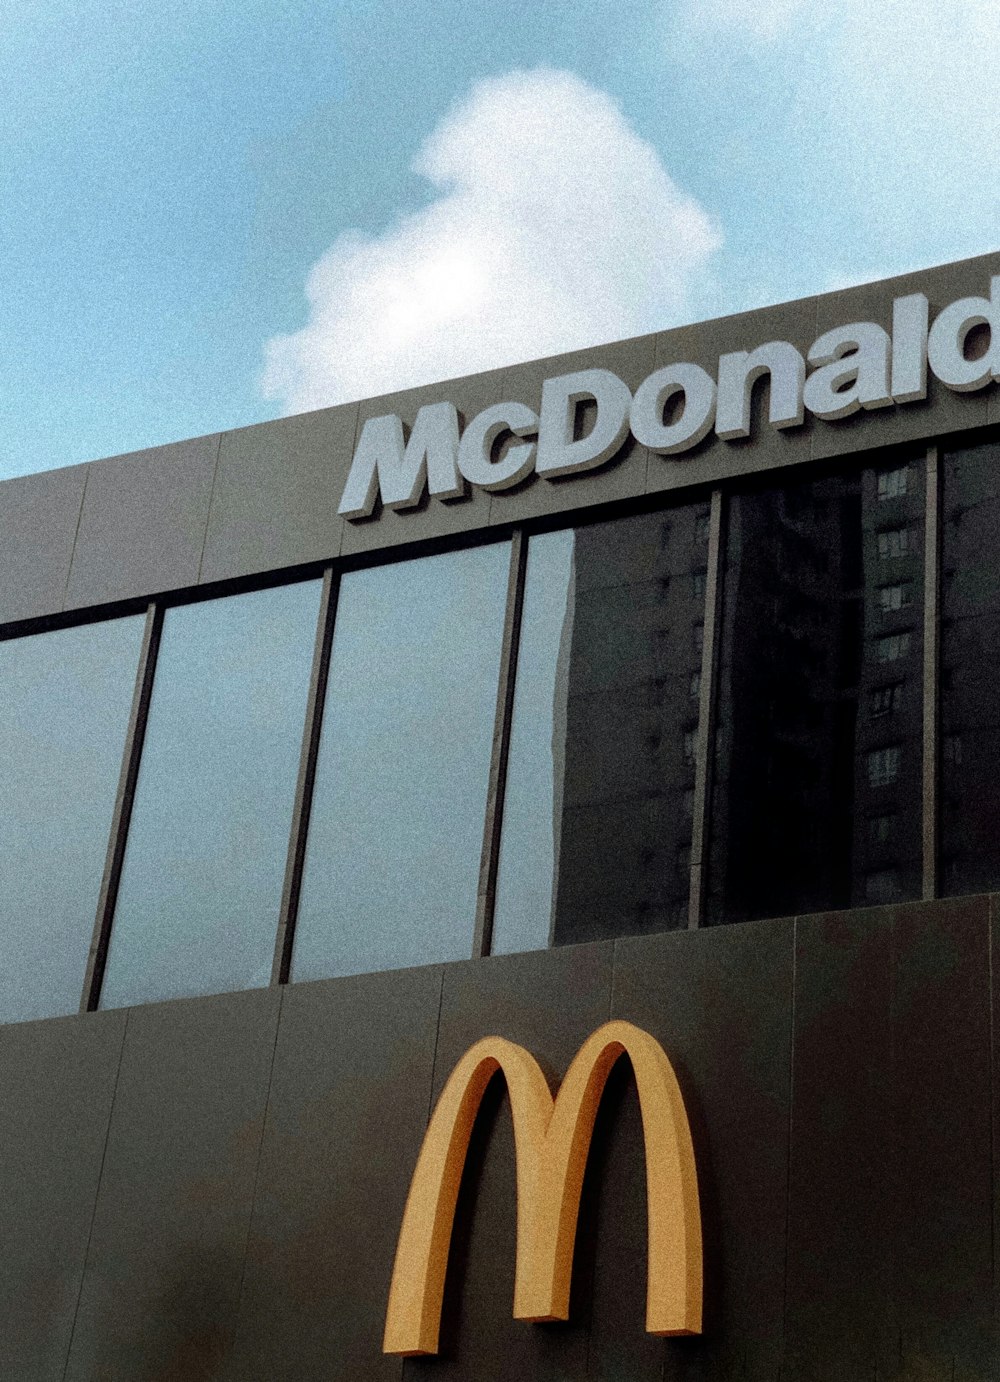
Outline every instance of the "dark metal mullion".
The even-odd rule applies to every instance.
[[[512,539],[492,750],[487,796],[472,953],[473,958],[489,954],[491,950],[499,854],[521,620],[523,608],[527,547],[527,541],[521,530],[516,530]]]
[[[98,1007],[121,876],[141,757],[163,623],[163,608],[154,602],[148,605],[132,703],[93,933],[86,969],[80,1011],[94,1011]]]
[[[305,719],[277,933],[270,982],[272,987],[288,983],[295,926],[299,904],[320,739],[325,703],[340,576],[328,567],[324,575]]]
[[[931,445],[926,455],[925,543],[924,548],[924,577],[922,775],[922,898],[933,899],[938,893],[938,851],[939,713],[940,642],[941,488],[939,448]]]
[[[695,764],[688,924],[690,928],[700,927],[704,916],[711,785],[714,753],[716,690],[722,583],[721,574],[723,497],[720,489],[712,491],[711,501],[701,668],[699,694],[699,712]]]

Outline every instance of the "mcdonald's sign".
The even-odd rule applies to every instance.
[[[648,1202],[647,1332],[664,1336],[699,1334],[702,1314],[702,1239],[696,1169],[689,1125],[677,1079],[665,1052],[649,1034],[624,1021],[611,1021],[594,1032],[577,1052],[555,1099],[535,1058],[524,1048],[500,1037],[488,1036],[471,1047],[451,1073],[430,1120],[411,1183],[398,1241],[387,1310],[383,1352],[405,1356],[437,1353],[444,1284],[458,1192],[475,1118],[490,1078],[500,1070],[506,1082],[512,1111],[516,1162],[517,1230],[513,1316],[529,1322],[566,1320],[580,1195],[598,1106],[610,1071],[621,1055],[628,1055],[634,1072],[643,1124]]]

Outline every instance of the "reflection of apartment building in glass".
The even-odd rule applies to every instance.
[[[988,378],[949,385],[933,323],[1000,273],[996,256],[689,328],[0,485],[0,1087],[4,1094],[0,1378],[29,1379],[594,1378],[995,1379],[995,1070],[1000,712],[993,675],[1000,639],[1000,389]],[[705,1236],[705,1327],[699,1339],[645,1335],[645,1198],[638,1102],[623,1058],[599,1106],[580,1210],[569,1322],[528,1325],[511,1319],[515,1196],[510,1119],[500,1077],[488,1085],[461,1182],[438,1358],[399,1360],[380,1351],[386,1296],[407,1188],[432,1104],[461,1055],[486,1034],[524,1044],[554,1086],[587,1036],[611,1017],[651,1032],[674,1063],[691,1116]],[[465,429],[505,400],[547,418],[544,385],[572,376],[568,446],[598,433],[601,415],[577,376],[637,401],[595,465],[420,492],[352,519],[337,511],[366,422],[395,416],[409,437],[422,407],[454,403]],[[719,358],[778,341],[770,362],[799,358],[841,322],[896,332],[892,368],[908,379],[902,309],[923,293],[933,327],[926,399],[909,384],[849,412],[815,402],[773,426],[768,370],[748,386],[746,436],[729,414]],[[730,421],[678,448],[664,440],[680,425],[665,385],[650,423],[647,381],[677,362]],[[484,476],[536,433],[485,430]],[[957,373],[993,348],[987,332],[969,331]]]

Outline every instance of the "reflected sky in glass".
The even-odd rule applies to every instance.
[[[322,583],[311,581],[167,610],[101,1001],[102,1007],[263,986],[270,980]]]
[[[511,544],[502,543],[345,574],[341,584],[302,891],[292,963],[292,978],[301,980],[464,958],[471,954]]]
[[[569,662],[574,606],[574,532],[567,530],[532,537],[529,545],[508,765],[491,953],[507,953],[544,948],[550,943],[554,913],[562,820]]]
[[[0,970],[0,1021],[6,1022],[78,1012],[103,872],[143,633],[142,615],[0,642],[0,861],[0,922],[4,960]]]

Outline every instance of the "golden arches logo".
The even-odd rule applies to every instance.
[[[624,1021],[611,1021],[594,1032],[578,1051],[554,1100],[537,1060],[524,1048],[499,1037],[486,1037],[469,1049],[450,1075],[432,1115],[415,1169],[400,1230],[387,1311],[383,1352],[401,1355],[436,1354],[444,1286],[458,1192],[475,1117],[489,1081],[499,1069],[505,1077],[511,1104],[516,1158],[517,1230],[513,1316],[528,1321],[566,1320],[580,1195],[598,1106],[610,1071],[621,1055],[628,1054],[635,1076],[644,1133],[648,1203],[647,1332],[661,1336],[700,1334],[702,1309],[702,1240],[696,1169],[688,1121],[676,1076],[661,1046],[647,1033]]]

